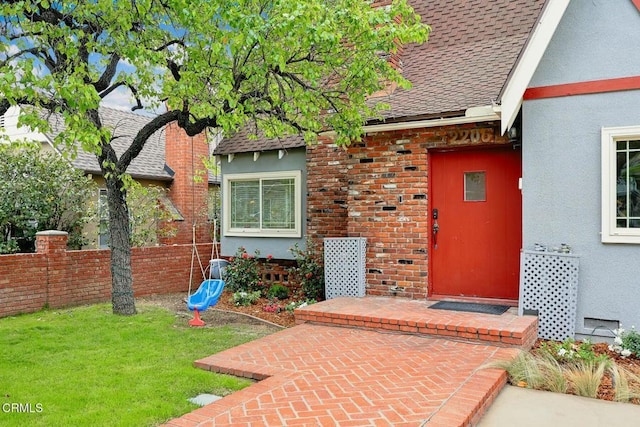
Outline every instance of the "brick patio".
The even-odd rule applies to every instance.
[[[316,304],[296,312],[297,326],[197,361],[196,367],[256,379],[257,383],[211,404],[168,422],[165,426],[272,426],[277,425],[300,426],[466,426],[475,424],[507,381],[503,370],[483,368],[490,361],[511,357],[520,349],[529,346],[535,339],[538,319],[528,316],[518,318],[513,309],[499,316],[428,309],[429,302],[402,299],[366,297],[361,299],[340,298]]]

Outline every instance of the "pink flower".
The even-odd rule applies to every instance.
[[[268,254],[266,258],[268,259],[266,260],[270,260],[273,259],[273,255],[269,254]]]
[[[248,259],[249,258],[249,254],[245,252],[245,253],[242,254],[242,258],[244,259]]]

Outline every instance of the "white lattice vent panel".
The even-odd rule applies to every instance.
[[[579,258],[574,255],[533,251],[522,251],[521,257],[519,311],[520,316],[527,311],[537,311],[539,320],[539,337],[544,339],[563,340],[574,337],[577,305],[577,295],[579,264]]]
[[[364,297],[365,293],[366,238],[324,238],[325,297],[329,299],[341,296]]]

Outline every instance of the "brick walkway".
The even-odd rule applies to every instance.
[[[343,299],[333,300],[309,307],[305,314],[313,313],[314,321],[321,318],[336,319],[341,317],[340,310],[356,302],[358,314],[381,324],[395,324],[396,311],[389,319],[378,315],[392,305],[412,319],[417,310],[434,322],[435,336],[416,333],[391,332],[386,329],[342,327],[331,321],[326,324],[306,323],[197,361],[195,365],[205,369],[252,378],[260,381],[249,387],[167,423],[166,426],[281,426],[414,426],[447,427],[471,425],[476,422],[506,382],[506,375],[502,370],[482,368],[493,360],[511,357],[517,350],[484,341],[462,342],[455,337],[439,338],[436,331],[444,330],[433,316],[441,316],[457,330],[482,315],[426,309],[426,303],[390,299],[366,298],[355,300]],[[509,311],[501,316],[490,316],[490,330],[498,330],[498,336],[508,336],[500,327],[501,322],[511,337],[513,333],[524,335],[535,329],[536,319],[532,317],[519,318]],[[518,324],[520,329],[515,332],[513,324]]]

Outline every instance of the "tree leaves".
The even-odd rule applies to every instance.
[[[82,231],[83,226],[94,217],[91,200],[96,194],[96,187],[91,178],[85,176],[57,154],[51,151],[42,152],[39,143],[23,145],[17,144],[12,145],[0,144],[0,194],[0,247],[5,247],[12,241],[19,241],[22,250],[34,250],[35,232],[50,229],[66,231],[70,233],[69,240],[70,247],[79,248],[85,241]]]
[[[337,144],[347,144],[360,138],[364,121],[376,117],[383,104],[369,105],[368,96],[393,83],[405,88],[409,83],[379,54],[396,51],[398,43],[423,43],[429,31],[404,0],[395,0],[388,6],[372,8],[369,2],[348,0],[136,0],[52,1],[28,0],[0,3],[0,115],[13,105],[31,105],[37,109],[63,114],[65,130],[56,137],[56,144],[74,148],[79,141],[83,149],[97,156],[107,183],[111,220],[122,228],[112,252],[129,256],[125,235],[128,231],[126,201],[116,193],[124,189],[123,174],[151,135],[173,121],[191,136],[213,127],[229,135],[250,124],[270,137],[299,133],[312,143],[319,131],[334,130]],[[118,158],[111,145],[112,132],[101,124],[97,110],[115,96],[128,96],[134,100],[131,108],[160,113],[132,139],[132,146]],[[114,271],[114,295],[128,295],[133,305],[129,265],[125,262]],[[25,109],[18,123],[49,133],[51,124],[36,112]],[[122,276],[129,279],[122,287],[115,284]],[[136,312],[128,308],[121,313]]]

